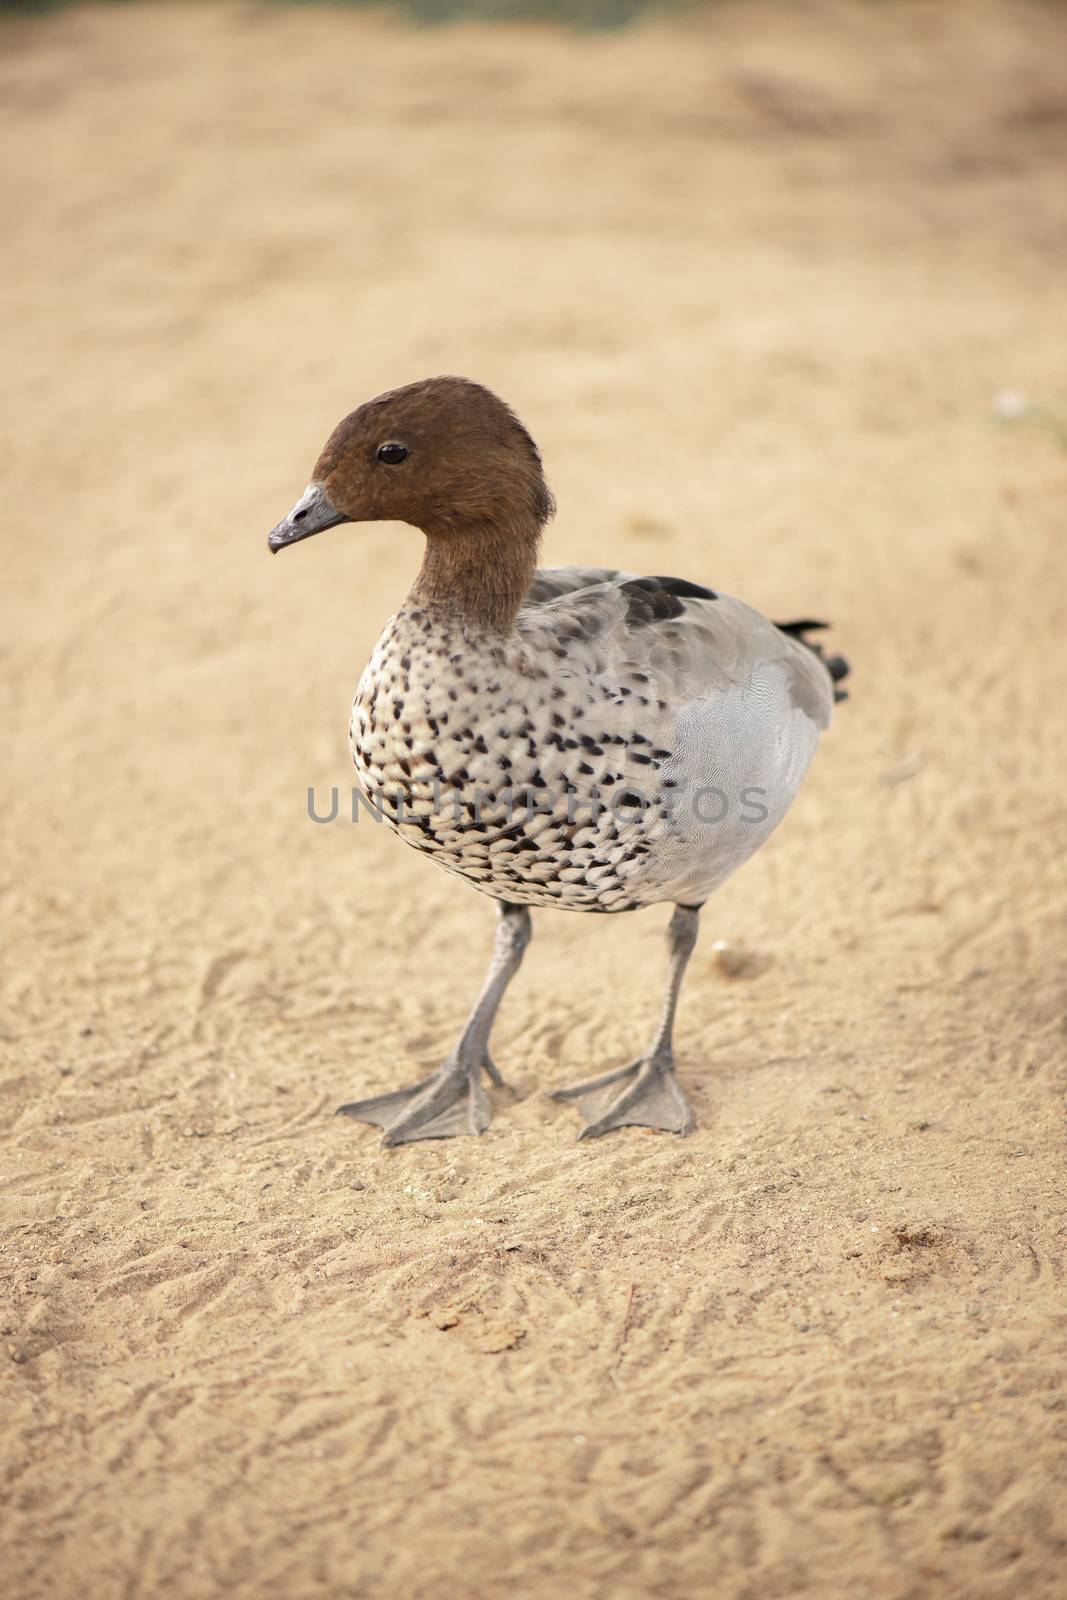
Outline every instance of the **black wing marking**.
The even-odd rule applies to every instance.
[[[715,601],[718,593],[708,587],[696,584],[684,579],[667,576],[650,576],[628,580],[620,585],[620,591],[626,598],[627,607],[626,622],[631,627],[640,627],[656,622],[676,618],[685,611],[683,598],[696,598]]]
[[[834,684],[834,701],[840,701],[848,698],[848,691],[836,688],[837,684],[849,676],[850,668],[847,659],[840,655],[826,656],[820,644],[805,637],[806,633],[828,629],[830,625],[824,621],[806,619],[802,620],[775,624],[781,632],[796,640],[814,653],[825,666]]]

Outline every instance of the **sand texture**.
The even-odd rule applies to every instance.
[[[2,22],[4,576],[0,1164],[0,1589],[8,1600],[557,1600],[1055,1600],[1067,1590],[1067,1227],[1063,1108],[1067,1032],[1065,440],[1067,7],[979,0],[965,4],[726,4],[611,35],[473,25],[418,32],[371,10],[130,4]],[[782,832],[710,903],[680,1013],[679,1066],[701,1124],[688,1141],[636,1130],[579,1146],[577,1117],[545,1092],[633,1057],[658,1009],[667,909],[617,919],[543,913],[494,1039],[508,1081],[486,1137],[388,1151],[333,1106],[423,1076],[451,1046],[489,954],[492,907],[372,824],[311,824],[305,790],[349,785],[346,713],[363,661],[418,564],[419,536],[402,526],[342,527],[274,561],[264,547],[339,415],[384,387],[442,370],[468,373],[504,393],[539,438],[560,507],[545,556],[705,580],[779,617],[828,616],[853,666],[852,691]],[[749,952],[739,976],[711,948],[719,938]]]

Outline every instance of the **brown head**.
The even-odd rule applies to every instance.
[[[270,534],[268,544],[273,553],[339,523],[384,520],[411,523],[427,535],[427,553],[414,593],[425,599],[452,604],[484,623],[500,625],[511,619],[533,572],[541,527],[554,510],[535,443],[511,410],[491,391],[466,379],[448,376],[422,380],[376,397],[348,415],[332,432],[313,470],[310,484],[286,518]]]

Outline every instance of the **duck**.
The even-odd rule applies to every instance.
[[[339,1106],[338,1114],[380,1127],[384,1146],[481,1133],[491,1124],[490,1086],[505,1082],[489,1050],[492,1024],[532,936],[532,908],[618,915],[669,902],[667,983],[651,1042],[630,1061],[553,1093],[579,1110],[585,1140],[631,1125],[687,1135],[696,1123],[675,1068],[674,1029],[679,997],[706,899],[767,841],[795,799],[849,669],[843,657],[823,653],[816,619],[777,624],[741,601],[691,579],[594,567],[538,568],[542,532],[555,508],[537,445],[514,411],[488,387],[448,374],[419,380],[371,398],[345,417],[328,437],[301,496],[267,539],[274,554],[341,524],[408,524],[425,536],[421,566],[402,606],[385,625],[357,687],[347,733],[361,795],[404,842],[496,903],[495,939],[487,976],[455,1046],[431,1076]]]

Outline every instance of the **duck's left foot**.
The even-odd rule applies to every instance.
[[[491,1122],[490,1101],[481,1080],[483,1067],[494,1084],[500,1086],[504,1080],[486,1051],[481,1059],[452,1056],[430,1077],[408,1087],[340,1106],[336,1113],[377,1125],[384,1130],[382,1144],[389,1147],[419,1140],[482,1134]]]
[[[587,1121],[578,1138],[583,1139],[597,1137],[611,1130],[632,1125],[649,1127],[684,1135],[690,1133],[696,1125],[693,1113],[676,1080],[672,1059],[668,1056],[650,1056],[591,1080],[553,1092],[552,1098],[563,1101],[575,1101]]]

